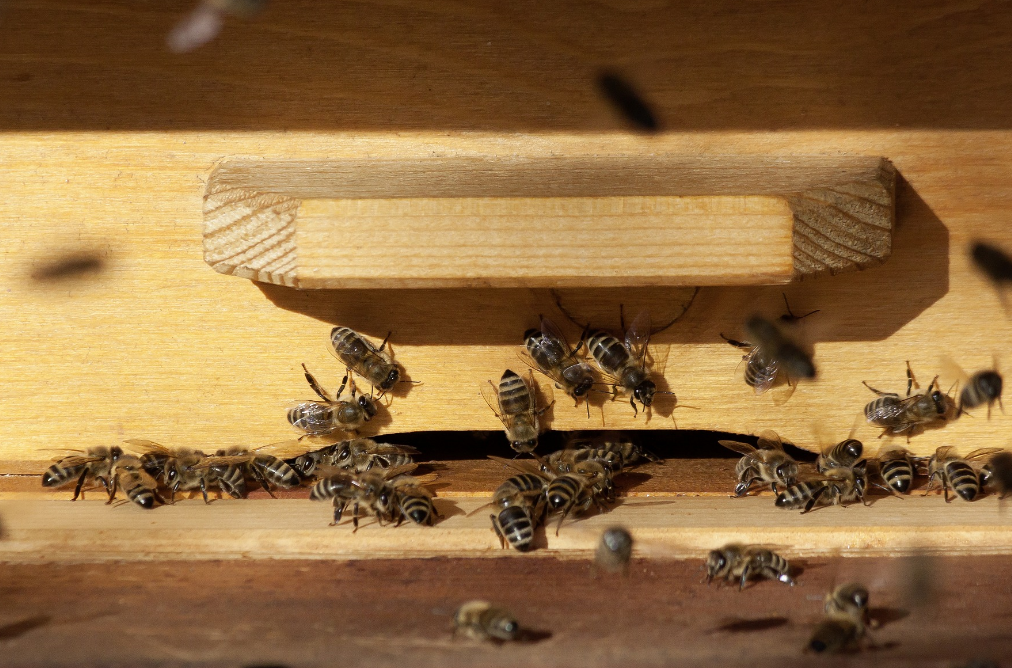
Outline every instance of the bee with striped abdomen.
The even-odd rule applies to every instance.
[[[402,475],[392,480],[397,511],[396,516],[396,524],[400,525],[403,520],[409,520],[414,523],[425,526],[432,526],[436,520],[443,518],[436,509],[433,500],[433,493],[425,486],[425,482],[434,477],[434,474],[429,474],[424,480],[408,475]]]
[[[288,489],[298,486],[301,482],[297,472],[283,460],[271,454],[258,452],[241,446],[234,447],[219,450],[213,455],[207,457],[196,468],[206,467],[213,471],[221,487],[234,498],[242,498],[247,494],[246,479],[251,478],[273,497],[271,486]]]
[[[205,503],[209,503],[207,489],[217,485],[221,491],[237,498],[235,489],[230,487],[228,483],[222,484],[215,469],[205,464],[208,455],[199,450],[184,448],[171,449],[149,440],[141,439],[129,439],[124,442],[142,452],[141,460],[144,470],[170,490],[170,503],[174,502],[175,494],[180,491],[200,490]]]
[[[906,398],[901,398],[899,394],[882,392],[863,382],[865,386],[880,397],[866,405],[864,411],[867,422],[884,428],[880,438],[887,434],[900,434],[937,421],[944,421],[951,408],[951,400],[941,392],[937,384],[938,376],[934,378],[925,392],[911,395],[914,377],[908,360],[907,362],[907,391]]]
[[[412,447],[392,444],[380,443],[368,438],[359,438],[337,442],[305,453],[287,462],[303,478],[311,477],[318,467],[329,467],[350,470],[357,472],[365,472],[375,468],[391,468],[414,463],[413,456],[419,454],[418,450]]]
[[[905,448],[897,447],[891,447],[880,450],[877,459],[877,466],[878,472],[888,490],[893,493],[909,493],[915,474],[915,469],[910,454]]]
[[[491,505],[499,511],[490,515],[493,528],[503,549],[507,543],[517,551],[529,551],[533,546],[534,531],[544,518],[546,506],[546,491],[549,483],[549,479],[533,468],[527,469],[517,462],[491,457],[493,459],[521,471],[520,475],[515,475],[505,481],[495,490]],[[476,512],[488,506],[482,507],[472,512]]]
[[[589,352],[602,374],[604,381],[612,385],[614,397],[620,392],[627,395],[634,410],[634,417],[637,413],[636,402],[640,402],[645,408],[650,408],[658,391],[655,383],[651,378],[647,357],[651,326],[649,314],[642,310],[625,333],[624,342],[601,330],[590,331],[586,338]]]
[[[390,332],[378,348],[356,332],[346,327],[336,327],[331,330],[330,341],[332,350],[349,372],[353,371],[361,376],[382,393],[389,391],[401,379],[402,369],[385,350],[390,336]]]
[[[835,505],[846,505],[853,502],[860,501],[866,505],[865,496],[867,485],[866,461],[862,461],[852,467],[842,467],[826,469],[821,476],[789,486],[776,499],[775,506],[787,509],[803,508],[802,513],[811,512],[816,506]]]
[[[461,634],[473,640],[500,642],[515,640],[521,635],[521,628],[514,615],[485,601],[476,600],[464,603],[454,614],[453,623],[453,635]]]
[[[579,357],[579,353],[584,344],[582,338],[575,350],[571,348],[559,328],[548,318],[541,316],[540,329],[528,329],[524,335],[524,341],[528,356],[521,359],[553,380],[557,386],[574,399],[578,405],[580,400],[586,396],[595,382],[594,374],[590,366]]]
[[[643,460],[653,462],[660,461],[657,456],[643,449],[631,441],[622,438],[612,439],[590,440],[577,439],[568,442],[565,448],[554,452],[542,459],[543,471],[559,474],[570,472],[575,464],[582,461],[591,460],[597,461],[613,472],[616,473]]]
[[[773,323],[757,315],[749,318],[743,327],[750,341],[739,341],[719,334],[728,343],[738,348],[747,350],[742,359],[746,365],[744,377],[746,384],[753,388],[756,394],[764,393],[775,385],[782,371],[789,385],[792,375],[796,378],[815,378],[816,369],[810,355],[799,345],[788,337]]]
[[[594,503],[601,512],[605,510],[603,503],[614,501],[614,487],[610,470],[595,460],[587,460],[574,465],[572,472],[561,474],[551,480],[545,492],[549,510],[560,513],[556,534],[557,536],[563,522],[570,512],[583,513]]]
[[[992,406],[997,402],[1000,408],[1004,412],[1001,397],[1003,389],[1003,379],[996,369],[988,369],[974,373],[960,392],[958,413],[966,412],[966,408],[974,408],[986,404],[988,420],[990,419]]]
[[[77,479],[72,501],[80,496],[84,483],[88,480],[94,480],[102,484],[108,493],[111,486],[111,479],[114,465],[123,454],[122,450],[119,446],[105,447],[100,446],[87,449],[86,453],[69,455],[58,460],[42,474],[42,487],[61,487]]]
[[[743,455],[736,466],[737,483],[735,489],[735,497],[746,495],[753,483],[769,484],[774,492],[778,492],[777,485],[788,486],[796,481],[798,470],[797,463],[783,449],[783,443],[777,434],[770,430],[765,430],[758,437],[757,448],[742,442],[727,440],[718,440],[721,445]]]
[[[539,409],[537,403],[537,395],[532,376],[530,383],[508,368],[502,375],[498,388],[488,380],[488,387],[481,386],[481,394],[488,406],[502,423],[511,447],[518,453],[530,453],[536,448],[540,431],[539,417],[554,405],[554,400],[544,407]]]
[[[937,483],[942,487],[945,501],[949,503],[949,489],[952,488],[956,495],[967,501],[973,501],[979,493],[981,485],[980,475],[970,462],[1003,451],[999,448],[984,448],[973,451],[965,457],[961,458],[956,454],[954,446],[944,446],[938,448],[928,463],[928,483],[924,493],[925,497]]]
[[[111,503],[116,493],[117,487],[123,489],[130,501],[143,508],[148,509],[154,508],[156,504],[166,503],[158,493],[157,489],[158,483],[145,469],[141,459],[133,455],[125,454],[119,457],[113,467],[112,484],[108,502]]]
[[[863,451],[863,443],[856,439],[848,438],[822,451],[817,458],[816,465],[817,470],[821,473],[833,468],[848,468],[854,465],[861,459]]]
[[[349,375],[345,376],[335,398],[330,396],[303,364],[306,380],[323,402],[309,401],[299,403],[288,410],[287,419],[291,425],[309,435],[326,435],[336,431],[355,432],[378,413],[378,405],[370,395],[359,395],[356,400],[356,389],[353,381],[349,381]],[[350,383],[351,401],[340,400],[342,392]]]
[[[788,561],[768,548],[756,545],[729,544],[709,553],[705,562],[707,584],[716,579],[729,582],[739,581],[739,590],[743,589],[747,581],[751,578],[774,579],[792,586],[796,583],[790,576],[790,566]]]
[[[406,466],[364,473],[354,473],[347,471],[339,471],[321,479],[311,488],[310,499],[316,501],[332,500],[334,508],[334,520],[331,527],[339,523],[346,508],[351,505],[353,509],[353,532],[357,530],[360,518],[372,514],[380,525],[395,522],[399,516],[398,497],[396,489],[390,480],[416,469],[416,464]]]

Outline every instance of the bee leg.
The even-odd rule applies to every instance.
[[[493,529],[500,541],[501,549],[505,549],[505,538],[500,529],[494,514],[490,514],[490,519],[492,523]]]
[[[866,381],[862,381],[866,388],[874,393],[879,396],[897,396],[893,393],[883,392],[872,387],[868,385]]]
[[[333,401],[327,394],[311,372],[309,372],[304,363],[302,365],[305,377],[309,385],[320,398],[327,402]],[[338,396],[341,395],[339,391]]]
[[[942,479],[943,496],[946,503],[950,503],[950,499],[948,494],[949,488],[948,480]]]
[[[276,498],[272,492],[270,486],[260,471],[256,466],[252,466],[251,469],[253,473],[254,478],[259,482],[261,486],[272,498]]]
[[[739,591],[743,590],[745,586],[749,576],[751,573],[751,564],[747,564],[743,569],[739,585]]]
[[[340,398],[345,388],[348,384],[350,376],[350,369],[346,369],[346,372],[338,389],[336,395],[337,398]],[[355,393],[354,385],[352,382],[351,392],[353,398]]]
[[[635,403],[635,396],[631,396],[630,399],[630,403],[634,411],[634,418],[638,415],[638,411],[636,406]]]
[[[802,514],[810,512],[815,506],[818,501],[828,489],[827,487],[822,487],[817,493],[813,494],[811,499],[807,502]]]
[[[906,361],[907,371],[907,379],[908,379],[906,396],[910,398],[912,387],[916,386],[916,382],[910,364],[909,360]]]
[[[72,498],[72,501],[76,500],[80,496],[83,485],[86,478],[88,474],[88,469],[86,468],[82,472],[75,487],[74,494]]]
[[[623,332],[625,332],[626,328],[624,320],[624,304],[620,304],[620,325]]]
[[[112,476],[112,483],[111,487],[107,484],[108,499],[106,505],[111,504],[114,499],[118,486],[118,474]]]
[[[155,500],[161,505],[165,505],[166,503],[163,497],[158,494],[157,490],[152,490],[152,493]]]
[[[204,476],[200,476],[200,488],[205,504],[209,504],[209,501],[207,493],[206,484],[206,480]]]

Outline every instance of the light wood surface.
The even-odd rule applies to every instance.
[[[800,157],[789,160],[723,156],[710,159],[680,156],[507,159],[488,157],[277,163],[232,160],[219,165],[209,179],[204,205],[204,249],[206,261],[218,272],[298,288],[626,287],[772,284],[874,267],[889,258],[894,221],[895,169],[884,159]]]
[[[636,537],[637,555],[653,558],[702,558],[710,550],[729,542],[779,545],[785,556],[940,554],[1007,554],[1012,552],[1012,517],[999,511],[995,497],[972,503],[945,503],[941,498],[916,495],[902,499],[883,498],[870,507],[828,507],[809,514],[775,508],[772,497],[726,498],[690,497],[629,499],[607,513],[565,523],[556,537],[554,521],[536,533],[536,549],[528,554],[501,549],[485,510],[478,510],[487,499],[449,496],[437,500],[437,508],[448,518],[433,527],[373,525],[366,520],[355,534],[348,518],[333,528],[331,504],[300,499],[217,501],[206,506],[199,498],[148,511],[129,504],[110,506],[99,500],[69,501],[14,499],[0,501],[5,538],[0,544],[0,561],[86,561],[152,559],[344,559],[449,556],[530,558],[557,557],[585,558],[592,553],[605,527],[623,525]]]

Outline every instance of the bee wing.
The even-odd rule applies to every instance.
[[[771,430],[764,430],[759,435],[757,445],[759,449],[772,450],[778,450],[783,451],[783,442],[777,433]]]
[[[942,355],[940,359],[940,365],[945,376],[950,376],[959,382],[961,386],[966,386],[970,378],[969,374],[949,355]]]
[[[963,458],[965,460],[973,460],[989,456],[1003,451],[1003,448],[981,448],[973,451]]]
[[[489,455],[488,458],[492,460],[514,469],[523,473],[533,473],[542,477],[543,474],[539,467],[534,463],[534,460],[522,459],[524,460],[508,459]]]
[[[412,463],[384,470],[382,474],[384,479],[389,480],[398,476],[412,472],[418,467],[418,463]]]
[[[480,512],[493,506],[495,502],[490,502],[480,506],[467,514],[466,517],[470,517]]]
[[[480,384],[480,390],[481,396],[489,407],[502,422],[504,413],[499,402],[499,396],[497,388],[490,381],[486,384]]]
[[[69,456],[55,458],[51,461],[58,462],[65,466],[75,466],[103,460],[106,457],[78,455],[71,455]]]
[[[414,476],[414,480],[417,484],[422,485],[427,485],[435,482],[438,478],[440,474],[433,472],[432,472],[418,476]]]
[[[207,469],[216,466],[238,465],[247,463],[251,460],[253,455],[250,453],[239,455],[210,455],[203,458],[192,466],[193,469]]]
[[[416,448],[409,446],[384,443],[378,443],[370,451],[374,454],[399,454],[418,455],[422,453]]]
[[[746,456],[755,456],[757,452],[756,448],[747,443],[729,440],[718,440],[719,444],[727,448]]]
[[[955,448],[954,446],[942,446],[937,449],[934,456],[938,460],[942,460],[948,458]]]
[[[156,442],[145,439],[128,439],[123,442],[144,453],[150,452],[174,456],[174,452],[170,449]]]
[[[559,328],[553,321],[546,317],[542,316],[540,325],[542,334],[547,339],[553,341],[564,350],[567,355],[571,353],[572,349],[565,336]]]
[[[634,359],[641,360],[645,354],[651,331],[651,319],[648,311],[644,310],[639,312],[627,331],[625,337],[625,346]]]
[[[368,340],[362,335],[355,332],[355,336],[346,338],[335,345],[332,338],[329,347],[332,353],[340,359],[341,354],[357,358],[369,352],[377,353],[377,348]]]
[[[338,443],[331,437],[322,438],[309,436],[301,440],[293,439],[270,444],[257,449],[268,449],[269,453],[283,460],[292,459],[317,450],[329,447]],[[318,447],[312,447],[319,441],[325,442]]]
[[[554,368],[543,368],[531,357],[527,353],[518,351],[517,356],[525,365],[531,369],[547,376],[555,382],[562,382],[561,377]]]

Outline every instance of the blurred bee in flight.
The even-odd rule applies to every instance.
[[[486,388],[483,384],[480,389],[483,398],[489,407],[504,426],[505,433],[512,449],[521,454],[533,452],[537,445],[540,432],[540,416],[554,405],[554,400],[542,408],[538,409],[536,388],[532,375],[529,382],[508,368],[503,374],[497,388],[490,380]]]
[[[981,470],[980,479],[981,487],[998,495],[1001,501],[1012,491],[1012,452],[1002,451],[993,455]]]
[[[259,14],[267,4],[267,0],[201,0],[193,11],[174,26],[167,37],[166,42],[169,49],[175,53],[184,53],[192,51],[213,40],[220,32],[227,16],[237,16],[243,18],[251,18]]]
[[[458,608],[453,617],[453,636],[462,635],[474,641],[490,641],[499,643],[516,640],[521,636],[521,628],[513,614],[486,601],[474,600],[465,603]]]
[[[633,539],[629,531],[619,525],[607,529],[603,532],[595,552],[594,568],[610,573],[620,573],[628,575],[630,561],[633,545]]]
[[[978,241],[972,244],[970,255],[975,267],[991,281],[995,288],[1007,315],[1009,311],[1006,289],[1012,282],[1012,259],[1003,251],[995,246],[984,242]]]
[[[719,335],[732,346],[749,351],[742,358],[746,365],[744,376],[746,384],[753,388],[756,394],[763,394],[776,384],[782,372],[787,383],[791,385],[791,377],[810,379],[816,377],[816,368],[810,355],[798,344],[785,335],[777,325],[755,314],[746,321],[744,328],[749,341],[740,341]],[[796,319],[807,317],[810,313],[803,316],[790,316]]]

